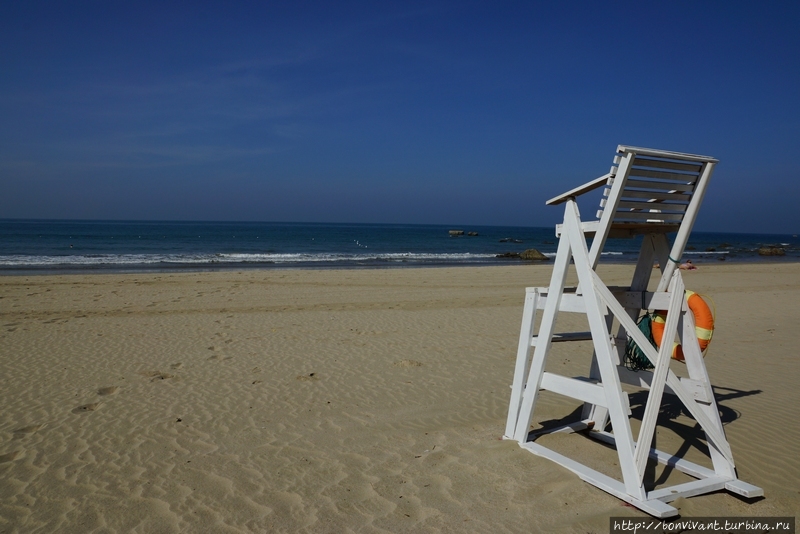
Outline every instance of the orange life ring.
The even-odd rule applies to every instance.
[[[697,294],[686,289],[686,297],[689,310],[693,313],[696,327],[695,329],[696,335],[701,351],[705,351],[709,344],[713,335],[714,323],[714,319],[710,309],[704,300]],[[665,327],[667,311],[662,310],[657,310],[651,327],[654,341],[658,347],[660,347]],[[684,356],[682,348],[680,344],[675,341],[672,356],[672,358],[680,361],[684,361]]]

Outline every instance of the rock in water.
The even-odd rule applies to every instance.
[[[452,236],[460,236],[464,234],[464,231],[462,230],[449,230],[449,235]]]
[[[785,252],[784,248],[780,247],[762,247],[758,249],[758,254],[762,256],[784,256]]]
[[[536,249],[528,249],[520,254],[520,258],[524,260],[547,261],[549,260],[549,258]]]

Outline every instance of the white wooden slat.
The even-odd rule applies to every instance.
[[[585,403],[582,409],[581,417],[592,422],[594,428],[598,428],[602,429],[606,427],[608,423],[608,410],[607,408]],[[596,352],[593,351],[589,373],[589,378],[593,380],[600,381],[601,377],[599,366],[597,360]]]
[[[518,345],[517,356],[507,419],[505,436],[510,437],[514,435],[524,384],[527,369],[530,362],[531,351],[530,340],[533,334],[535,315],[537,308],[538,292],[537,288],[526,288],[526,295],[523,310],[523,314]]]
[[[618,205],[619,208],[627,208],[669,210],[684,212],[689,202],[675,201],[669,197],[662,199],[652,198],[652,192],[637,192],[641,194],[640,198],[634,200],[630,199],[626,199],[624,194]],[[605,197],[601,199],[600,208],[605,208],[609,200]]]
[[[698,174],[687,174],[673,173],[661,171],[633,168],[629,175],[637,177],[650,178],[668,181],[674,181],[686,183],[694,183],[698,178]]]
[[[713,392],[710,391],[710,386],[707,384],[699,380],[689,378],[681,377],[680,382],[686,390],[686,391],[690,393],[695,401],[705,404],[710,404],[713,399]]]
[[[631,385],[645,389],[649,389],[652,381],[652,372],[648,371],[632,371],[628,369],[623,365],[617,365],[617,369],[620,380],[623,383]]]
[[[564,467],[574,473],[583,480],[620,499],[633,505],[651,515],[658,518],[666,518],[678,515],[678,510],[660,500],[647,500],[639,499],[627,493],[624,484],[612,478],[571,459],[534,442],[527,442],[520,446],[532,453],[550,460]]]
[[[626,239],[641,235],[677,232],[680,225],[677,223],[658,223],[624,222],[614,222],[609,233],[609,237],[613,238]]]
[[[600,225],[592,241],[591,248],[588,250],[591,269],[595,269],[599,261],[601,253],[605,245],[613,217],[613,211],[616,207],[616,203],[620,197],[620,193],[623,189],[628,178],[628,173],[630,169],[630,165],[634,156],[629,154],[621,158],[618,172],[608,196],[612,198],[612,202],[603,213],[598,215]],[[580,220],[580,215],[575,205],[574,214],[579,222]]]
[[[603,186],[606,184],[611,175],[610,174],[606,174],[569,191],[550,199],[546,203],[546,205],[557,205],[562,203],[571,198],[576,197]]]
[[[563,294],[561,300],[559,307],[559,311],[562,311],[574,313],[585,313],[586,307],[582,296],[574,294]],[[541,296],[538,302],[538,309],[542,309],[546,306],[547,298],[546,296]]]
[[[621,197],[623,199],[647,199],[667,201],[678,202],[684,202],[688,203],[691,199],[692,195],[683,193],[664,191],[645,191],[623,190]]]
[[[659,222],[680,222],[684,216],[683,214],[673,214],[656,212],[636,211],[618,210],[614,217],[614,222],[621,221],[636,221]]]
[[[697,183],[697,187],[683,222],[674,240],[669,256],[678,259],[682,256],[690,235],[706,190],[714,171],[715,163],[705,163],[701,176]],[[669,262],[666,266],[656,290],[663,290],[669,282],[672,272],[677,266],[674,262]]]
[[[532,287],[526,288],[526,291],[531,291],[535,289],[541,297],[546,298],[550,287],[539,286],[537,287]],[[630,290],[630,286],[607,286],[610,291],[615,294],[621,294]],[[581,295],[577,287],[573,286],[574,287],[567,287],[563,288],[562,295]]]
[[[723,489],[729,480],[728,478],[719,476],[714,476],[703,479],[692,481],[665,488],[661,488],[647,493],[648,500],[659,500],[666,503],[671,502],[681,497],[686,498]]]
[[[700,405],[700,409],[706,414],[718,430],[724,434],[724,430],[720,417],[720,413],[715,401],[714,395],[701,350],[696,337],[694,317],[692,313],[686,313],[682,315],[680,337],[684,352],[686,369],[689,375],[689,379],[681,378],[681,383]],[[709,451],[715,471],[721,475],[726,475],[732,478],[736,477],[734,465],[728,461],[715,447],[710,447]]]
[[[575,313],[586,313],[586,308],[583,294],[577,294],[577,288],[574,287],[570,288],[565,288],[560,301],[559,311]],[[537,309],[544,309],[547,302],[548,288],[541,287],[536,289],[538,294],[537,305]],[[616,295],[618,294],[623,295],[631,288],[625,287],[615,287],[609,289]],[[535,288],[527,288],[529,291]],[[637,291],[635,295],[641,295]]]
[[[680,192],[690,192],[694,190],[694,184],[688,184],[670,183],[653,181],[649,181],[629,179],[626,184],[626,191],[630,188],[647,189],[662,190]]]
[[[634,161],[633,165],[639,167],[660,168],[697,173],[700,171],[702,163],[692,163],[668,161],[659,159],[654,159],[637,156]]]
[[[642,202],[620,201],[617,208],[639,209],[650,210],[656,210],[670,212],[682,213],[686,211],[687,205],[685,204],[673,204],[661,202]]]
[[[671,297],[661,345],[658,352],[658,358],[654,365],[653,376],[650,391],[647,398],[645,409],[634,455],[634,459],[639,475],[639,482],[643,481],[647,459],[659,412],[671,355],[673,348],[670,340],[674,340],[676,336],[681,309],[684,299],[684,286],[680,276],[677,272],[670,287]]]
[[[559,242],[548,291],[548,299],[543,314],[539,330],[539,335],[545,342],[537,345],[533,354],[531,363],[526,380],[513,437],[518,443],[524,443],[527,439],[530,424],[547,358],[551,345],[550,340],[552,336],[559,305],[566,281],[571,255],[571,246],[570,239],[562,237]],[[568,200],[565,212],[564,224],[568,223],[569,206],[574,205],[575,200]]]
[[[725,484],[725,489],[733,493],[735,493],[744,497],[749,498],[764,497],[764,492],[762,488],[756,486],[737,479],[730,481]]]
[[[649,389],[653,379],[653,373],[650,371],[632,371],[623,366],[618,366],[618,370],[621,382],[638,387]],[[693,395],[693,398],[699,402],[708,403],[710,399],[704,390],[703,385],[698,381],[686,378],[680,378],[680,382],[689,393]],[[676,395],[669,387],[665,387],[664,394]]]
[[[651,157],[704,163],[708,162],[715,163],[719,161],[712,157],[700,155],[683,153],[668,151],[622,145],[618,145],[617,153],[630,153],[639,156]]]
[[[606,397],[603,386],[575,378],[570,378],[552,373],[546,372],[543,375],[540,388],[545,390],[593,404],[605,407],[607,406]]]
[[[599,221],[590,221],[588,222],[583,222],[581,225],[581,229],[584,234],[591,234],[596,233],[599,225]],[[556,237],[560,237],[562,233],[563,229],[563,224],[556,224]]]

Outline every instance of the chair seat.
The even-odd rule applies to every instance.
[[[681,224],[647,223],[635,223],[613,222],[609,232],[609,238],[631,238],[638,235],[651,234],[660,234],[677,232]]]
[[[613,222],[608,233],[608,237],[613,238],[632,238],[639,235],[654,234],[663,234],[677,232],[681,224],[668,224],[657,222],[641,222],[637,223],[625,222]],[[582,223],[582,230],[585,236],[593,236],[598,230],[601,221],[590,221]],[[556,227],[556,237],[560,237],[563,225],[559,224]]]

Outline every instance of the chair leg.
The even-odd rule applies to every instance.
[[[691,313],[685,311],[681,316],[681,324],[679,328],[679,334],[689,378],[701,384],[708,402],[700,404],[700,409],[707,415],[715,429],[724,435],[724,428],[722,424],[710,380],[695,333],[695,324]],[[712,462],[715,472],[719,475],[727,477],[736,478],[735,465],[726,458],[716,447],[710,446],[709,449]]]
[[[526,294],[521,325],[513,383],[504,438],[513,439],[515,431],[523,393],[526,373],[530,363],[532,348],[531,342],[534,331],[534,326],[539,296],[538,288],[526,288]]]
[[[522,394],[522,398],[513,437],[517,442],[526,443],[534,408],[552,341],[552,337],[560,303],[566,281],[571,255],[571,249],[570,240],[561,236],[558,247],[555,261],[539,331],[538,339],[531,362],[525,388]]]

